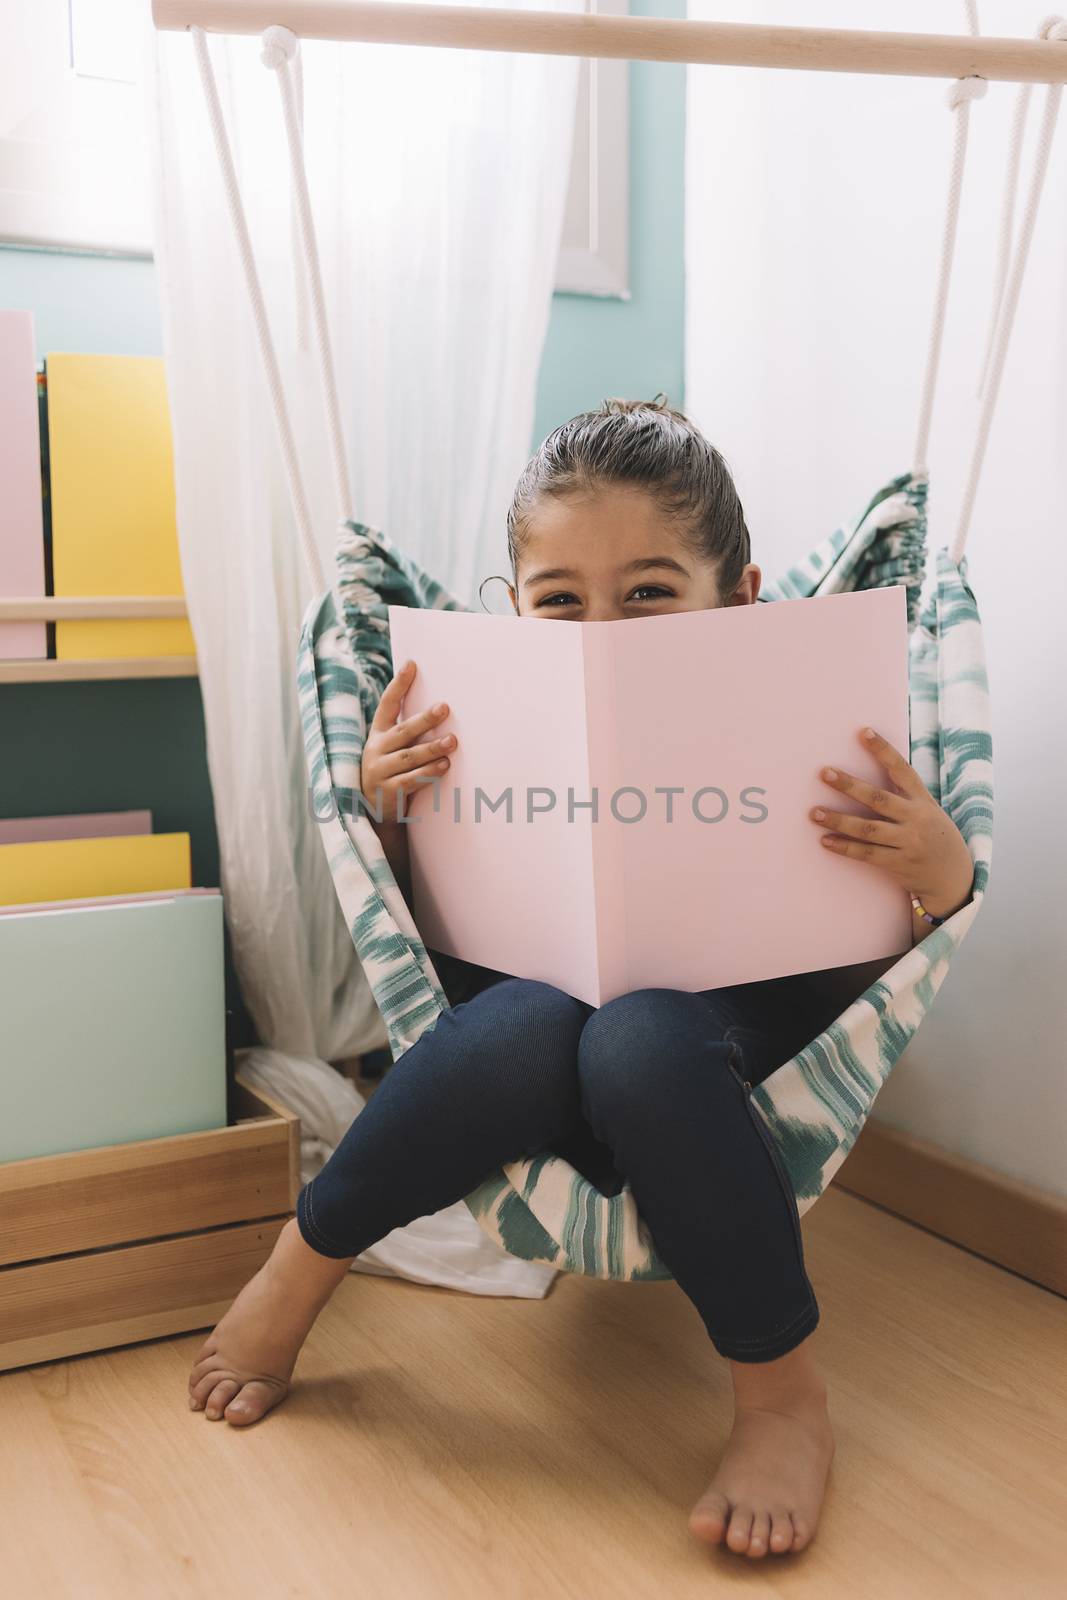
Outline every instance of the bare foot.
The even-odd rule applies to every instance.
[[[303,1240],[295,1217],[286,1222],[269,1259],[245,1286],[199,1350],[189,1378],[189,1408],[204,1411],[207,1418],[239,1424],[253,1423],[285,1398],[298,1353],[321,1309],[350,1267],[352,1260],[328,1258],[311,1249]]]
[[[714,1477],[690,1515],[689,1528],[694,1535],[710,1544],[724,1543],[728,1549],[754,1557],[800,1551],[810,1542],[816,1529],[835,1446],[827,1408],[825,1385],[814,1367],[805,1344],[776,1362],[753,1364],[730,1363],[735,1382],[735,1417],[729,1441]]]

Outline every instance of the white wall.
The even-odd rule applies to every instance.
[[[753,557],[771,578],[863,505],[878,485],[910,467],[939,253],[953,123],[945,82],[696,66],[687,84],[686,221],[686,410],[722,450],[735,471],[753,537]],[[926,1021],[879,1097],[875,1118],[1049,1191],[1067,1195],[1067,927],[1062,810],[1067,772],[1062,729],[1067,645],[1067,110],[1063,108],[967,551],[970,576],[984,624],[993,713],[995,820],[989,895]],[[931,448],[931,551],[951,545],[978,412],[976,385],[990,309],[1002,183],[1016,86],[994,83],[972,109],[968,172]],[[959,0],[886,0],[858,7],[847,0],[805,0],[802,19],[787,0],[689,0],[692,19],[963,33],[967,29]],[[980,0],[979,15],[984,34],[1030,34],[1044,17],[1007,0]],[[1022,174],[1026,182],[1046,89],[1033,96]]]

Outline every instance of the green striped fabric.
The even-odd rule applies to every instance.
[[[750,1091],[804,1214],[826,1188],[858,1137],[879,1089],[933,1002],[955,952],[974,920],[986,892],[992,843],[991,727],[981,625],[963,557],[958,567],[941,549],[927,602],[921,604],[926,544],[926,479],[909,473],[882,488],[855,522],[841,527],[760,595],[771,601],[897,584],[907,586],[910,662],[910,758],[929,791],[959,827],[975,864],[973,893],[968,903],[903,956],[815,1040]],[[340,529],[335,587],[308,606],[298,650],[298,688],[312,798],[336,889],[356,950],[387,1028],[394,1063],[450,1004],[368,818],[356,809],[360,760],[367,729],[392,670],[386,607],[392,603],[460,610],[469,609],[396,547],[386,533],[353,521]],[[486,1234],[508,1253],[569,1271],[620,1280],[670,1279],[628,1185],[608,1197],[564,1158],[549,1150],[500,1168],[464,1199]]]

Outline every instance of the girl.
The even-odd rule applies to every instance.
[[[820,1309],[806,1273],[796,1201],[758,1131],[748,1092],[801,1049],[897,959],[696,993],[662,988],[631,992],[595,1009],[554,987],[431,953],[452,1006],[394,1063],[321,1172],[303,1188],[271,1255],[201,1347],[189,1379],[190,1407],[237,1424],[253,1423],[284,1398],[301,1346],[316,1317],[357,1256],[395,1228],[459,1201],[500,1165],[551,1149],[611,1194],[627,1180],[660,1253],[730,1367],[736,1409],[731,1435],[715,1476],[688,1519],[693,1535],[752,1557],[801,1550],[814,1536],[834,1447],[825,1385],[810,1348]],[[511,605],[518,617],[604,620],[758,602],[760,579],[735,486],[721,457],[686,417],[657,398],[653,403],[610,401],[551,433],[519,479],[508,518]],[[888,775],[883,789],[825,767],[820,774],[831,789],[874,810],[878,819],[815,807],[810,816],[822,846],[886,872],[939,919],[970,899],[974,866],[962,836],[902,755],[877,734],[861,731]],[[407,661],[383,691],[362,752],[361,788],[395,877],[411,905],[405,802],[427,778],[447,770],[456,735],[435,733],[449,706],[397,720],[416,668]],[[913,942],[930,926],[914,913]]]

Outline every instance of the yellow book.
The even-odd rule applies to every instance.
[[[54,591],[57,596],[140,596],[184,594],[176,524],[171,429],[162,358],[60,353],[46,357]],[[56,625],[57,659],[93,659],[196,654],[192,629],[185,619],[59,621]]]
[[[0,845],[0,905],[15,905],[158,890],[191,888],[191,854],[189,833],[172,833],[50,840]]]

